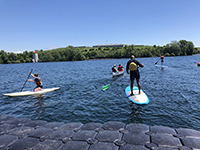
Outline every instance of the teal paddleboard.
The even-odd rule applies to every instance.
[[[143,92],[144,91],[140,89],[141,94],[139,94],[139,90],[138,87],[134,86],[133,89],[133,95],[129,95],[131,94],[131,90],[129,85],[127,88],[126,86],[125,92],[128,98],[133,102],[137,104],[143,105],[144,104],[148,104],[149,103],[149,99],[147,95]]]

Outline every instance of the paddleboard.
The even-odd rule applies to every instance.
[[[163,65],[156,65],[158,64],[154,65],[157,67],[166,68],[169,66]]]
[[[33,92],[35,91],[28,91],[20,92],[12,93],[2,94],[5,96],[13,96],[11,97],[17,96],[21,96],[34,95],[38,95],[48,92],[54,91],[60,89],[60,87],[56,87],[54,88],[50,88],[44,89],[41,91]]]
[[[149,99],[147,95],[140,89],[141,93],[142,94],[139,94],[139,90],[138,87],[134,86],[133,89],[133,94],[131,97],[130,93],[131,95],[131,90],[129,85],[127,88],[126,86],[125,92],[128,98],[133,102],[137,104],[141,104],[140,105],[144,104],[148,104],[149,103]]]

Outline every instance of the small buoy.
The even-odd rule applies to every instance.
[[[197,66],[200,66],[200,63],[198,63]]]

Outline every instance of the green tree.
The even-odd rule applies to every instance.
[[[187,55],[186,50],[187,52],[187,41],[185,40],[180,40],[179,43],[181,51],[181,55]]]
[[[8,63],[9,59],[8,61],[8,57],[7,53],[2,53],[1,56],[1,58],[4,64]]]
[[[172,41],[171,45],[170,43],[171,48],[171,52],[169,53],[173,53],[177,56],[179,56],[181,51],[180,48],[179,43],[176,41]]]
[[[192,55],[193,53],[194,48],[194,44],[193,43],[188,41],[187,44],[187,52],[186,50],[187,55]]]

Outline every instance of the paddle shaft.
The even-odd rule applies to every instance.
[[[102,90],[103,88],[103,92],[104,91],[108,89],[109,87],[120,79],[121,79],[127,75],[127,74],[123,76],[114,81],[110,84],[103,86]]]
[[[21,90],[20,91],[21,93],[23,89],[27,81],[27,80],[31,74],[33,69],[32,69],[27,78]]]
[[[156,65],[161,58],[159,58],[159,60],[155,63]]]

